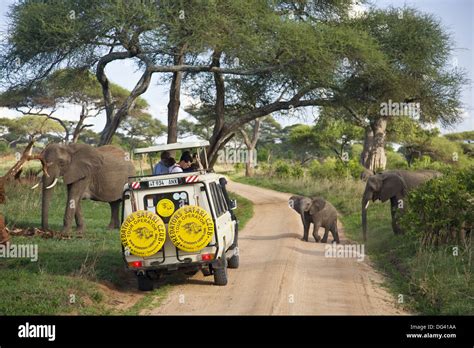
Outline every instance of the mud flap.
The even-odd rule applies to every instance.
[[[212,269],[221,269],[225,267],[226,266],[226,262],[225,257],[224,258],[220,258],[216,260],[215,260],[210,264],[212,267]]]

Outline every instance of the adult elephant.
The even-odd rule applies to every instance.
[[[73,216],[75,219],[78,233],[82,234],[84,227],[84,222],[80,203],[81,199],[90,199],[109,203],[111,208],[111,218],[108,228],[119,228],[119,209],[121,201],[123,188],[129,177],[135,175],[134,166],[127,153],[119,148],[108,145],[96,148],[86,144],[49,144],[41,154],[44,172],[42,186],[42,229],[48,229],[48,214],[51,197],[51,189],[56,185],[58,178],[62,176],[64,182],[67,186],[67,199],[62,232],[68,233],[71,227]]]
[[[368,177],[364,193],[362,199],[362,224],[364,241],[367,241],[367,209],[371,199],[373,201],[379,200],[384,202],[390,199],[391,204],[392,226],[393,231],[396,235],[403,233],[397,223],[397,216],[404,208],[404,204],[403,199],[410,190],[433,178],[441,176],[440,172],[429,170],[411,171],[399,170],[388,171]]]

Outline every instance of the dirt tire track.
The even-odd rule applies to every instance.
[[[252,186],[231,182],[228,189],[254,202],[254,216],[240,233],[239,239],[240,253],[240,269],[229,269],[229,282],[226,287],[213,286],[213,276],[205,277],[200,273],[174,288],[160,306],[142,313],[154,315],[190,315],[194,314],[209,315],[257,315],[262,314],[289,315],[385,315],[408,314],[396,306],[396,299],[380,286],[384,279],[367,263],[367,258],[360,263],[356,259],[328,258],[324,256],[325,244],[315,243],[310,233],[310,242],[301,241],[302,233],[302,225],[299,216],[288,208],[287,200],[291,195]],[[347,243],[342,227],[339,223],[341,241]]]

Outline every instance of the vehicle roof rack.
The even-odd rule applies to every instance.
[[[156,145],[144,148],[138,148],[134,150],[135,155],[136,154],[140,154],[165,151],[185,149],[204,147],[209,146],[209,141],[196,141],[198,142],[178,143],[166,144]]]
[[[134,149],[134,154],[138,154],[142,155],[146,154],[151,153],[176,150],[198,148],[202,148],[206,147],[210,145],[209,141],[197,141],[195,142],[189,142],[166,144],[156,145],[148,147]],[[204,163],[201,162],[200,155],[198,151],[197,154],[198,161],[201,165],[204,170],[207,171],[209,166],[208,161],[207,154],[205,149],[203,149]],[[153,172],[153,164],[150,157],[150,163],[151,169]],[[143,168],[142,170],[141,159],[140,161],[140,170],[143,176]]]

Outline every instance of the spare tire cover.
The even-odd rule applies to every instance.
[[[121,240],[124,248],[134,255],[144,257],[151,256],[157,253],[163,246],[166,238],[166,228],[162,219],[157,215],[149,211],[140,210],[132,213],[126,218],[121,227],[120,232]]]
[[[173,244],[180,250],[188,252],[195,252],[200,250],[207,246],[212,240],[215,229],[211,215],[204,209],[198,206],[188,205],[179,209],[173,214],[168,223],[168,234]]]

